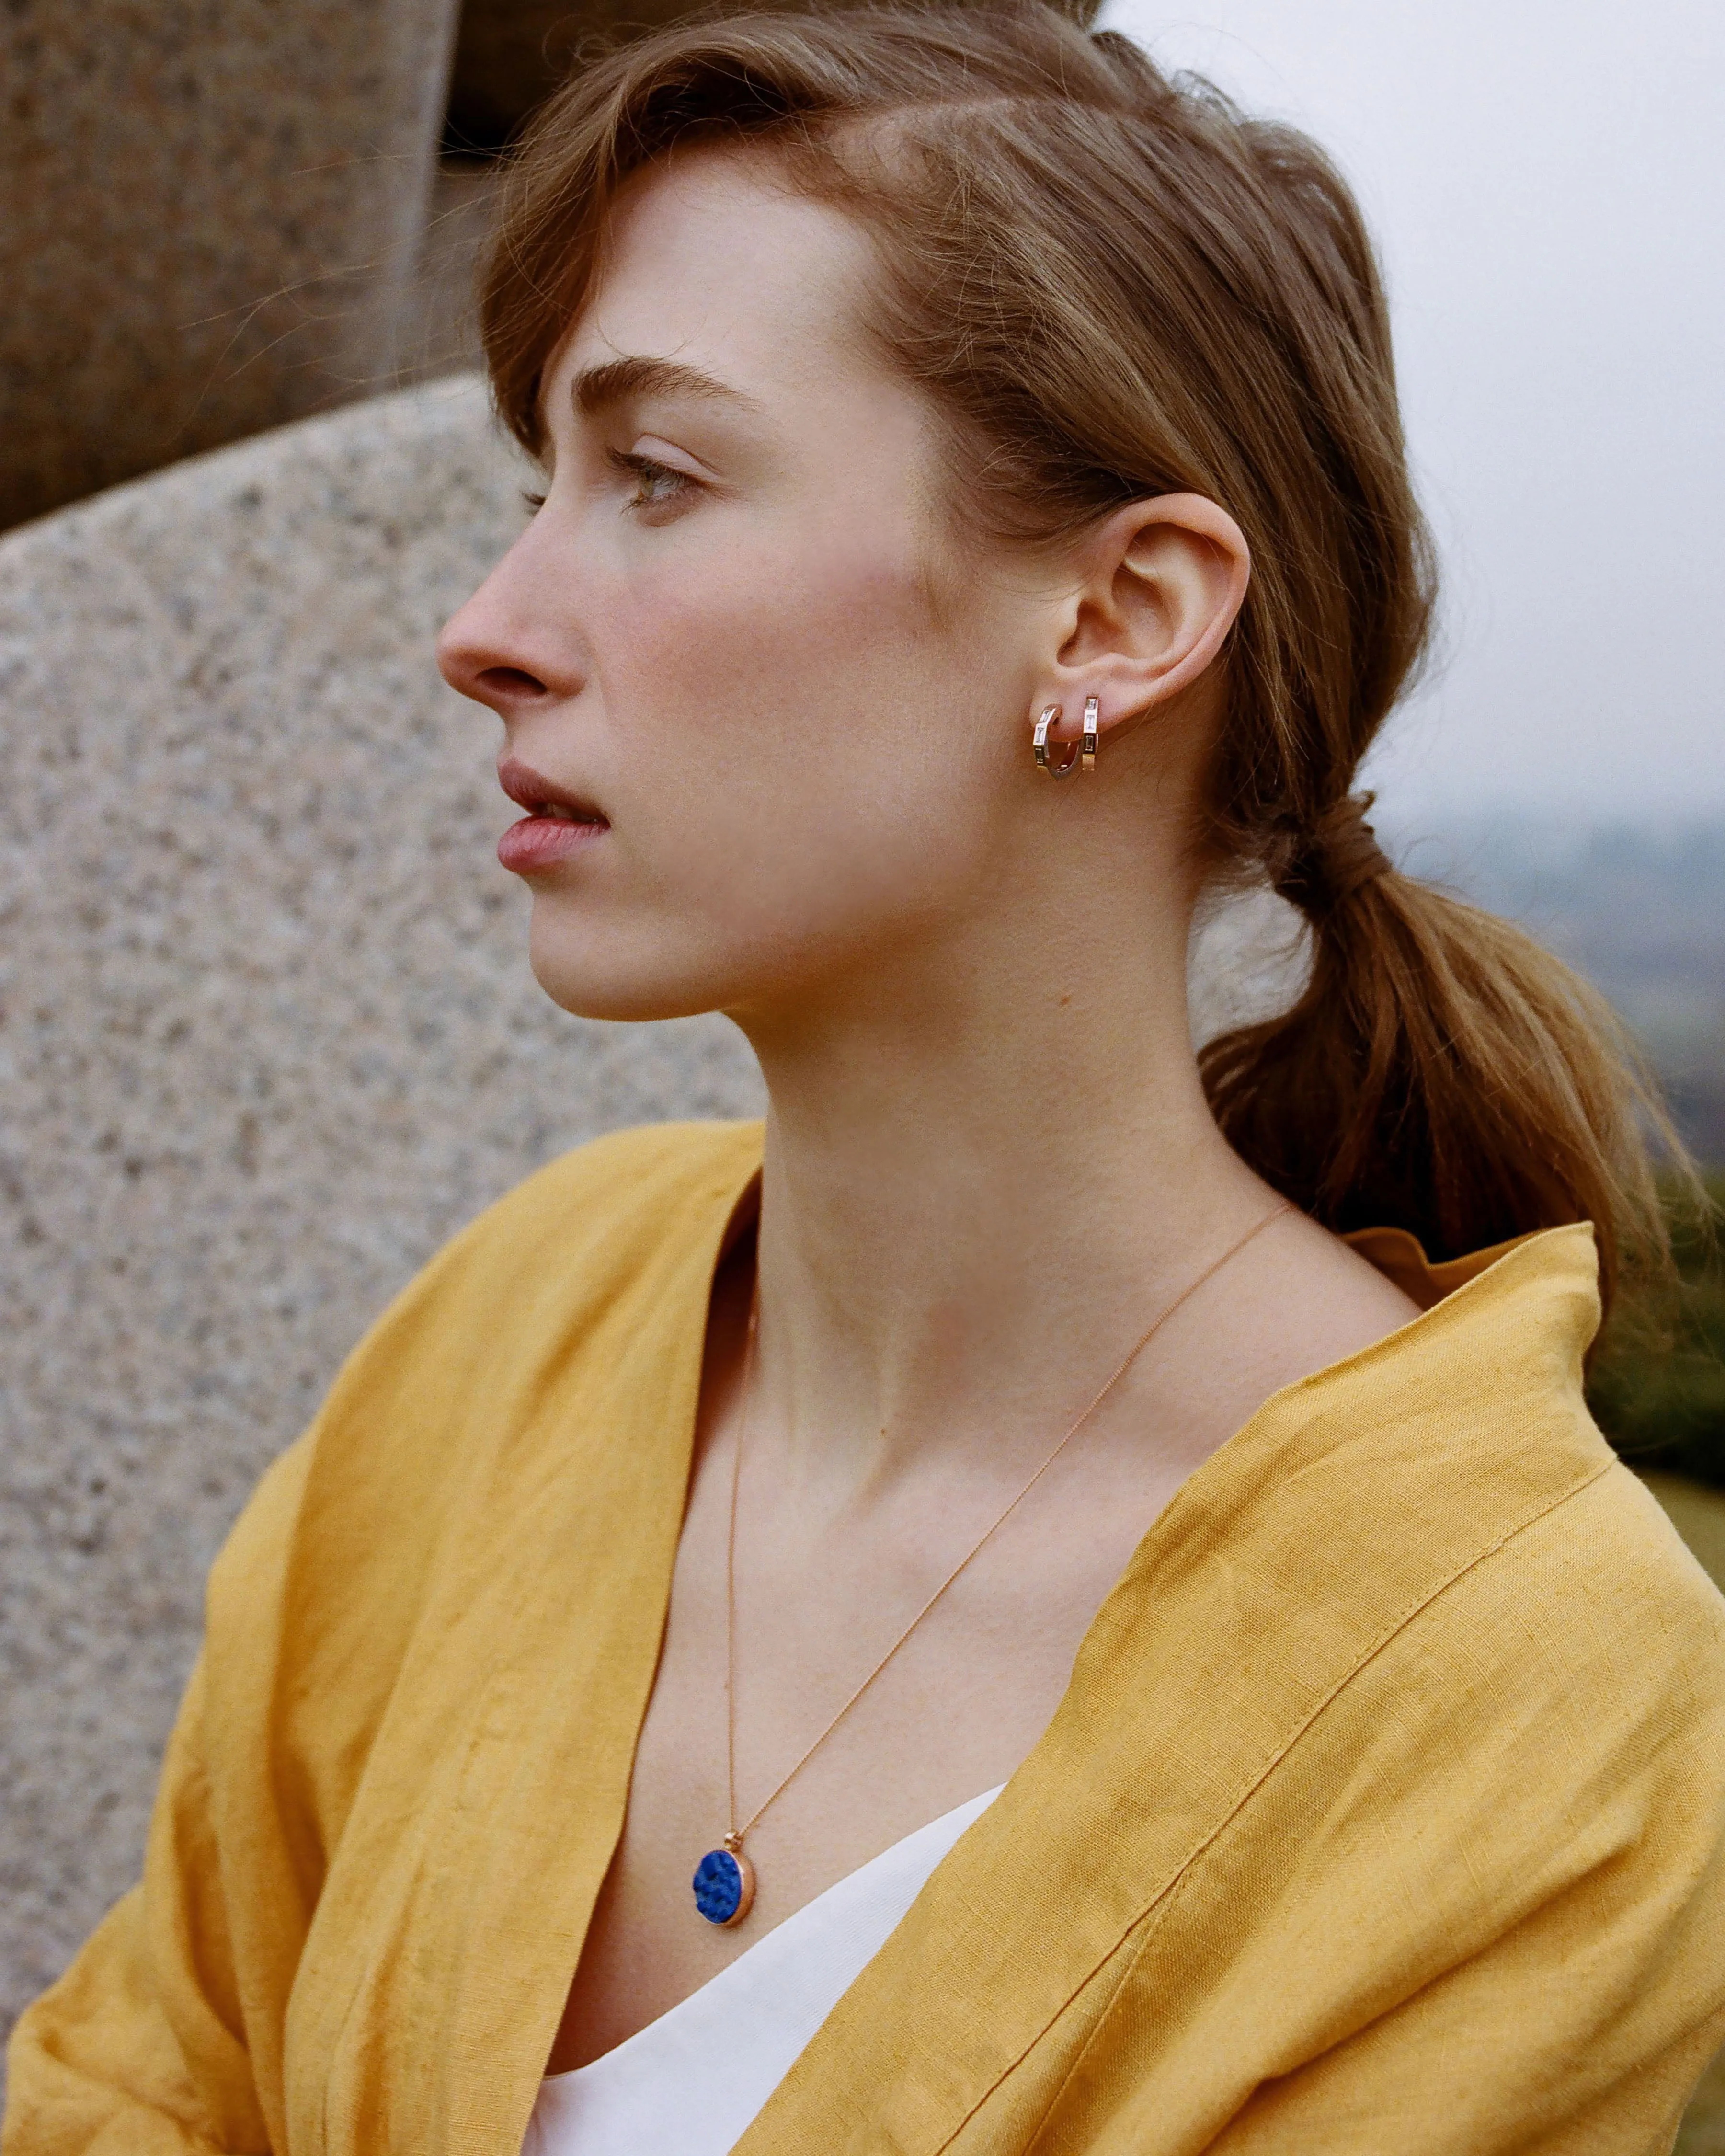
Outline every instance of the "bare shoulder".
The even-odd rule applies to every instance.
[[[1286,1214],[1245,1253],[1235,1283],[1240,1348],[1266,1394],[1362,1352],[1420,1317],[1420,1306],[1344,1241],[1301,1213]]]
[[[1243,1426],[1276,1394],[1369,1348],[1420,1317],[1420,1306],[1345,1243],[1302,1214],[1290,1211],[1245,1246],[1227,1269],[1225,1294],[1194,1300],[1156,1367],[1158,1425],[1161,1441],[1189,1473]]]

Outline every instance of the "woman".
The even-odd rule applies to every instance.
[[[21,2028],[8,2149],[655,2152],[1649,2152],[1663,2150],[1725,2021],[1725,1609],[1586,1418],[1580,1365],[1622,1262],[1657,1236],[1633,1096],[1598,1004],[1520,935],[1397,874],[1373,841],[1353,774],[1419,654],[1431,603],[1425,541],[1405,475],[1382,292],[1355,206],[1314,147],[1033,5],[1017,12],[756,17],[662,32],[592,67],[548,109],[518,164],[485,293],[486,342],[501,409],[547,474],[533,521],[442,640],[447,677],[503,720],[502,785],[526,812],[499,850],[532,889],[535,971],[567,1009],[618,1019],[723,1009],[759,1051],[768,1124],[634,1132],[554,1163],[457,1240],[384,1318],[244,1517],[212,1579],[208,1640],[168,1760],[144,1881]],[[1190,1051],[1184,952],[1201,891],[1266,875],[1311,924],[1311,984],[1290,1014]]]

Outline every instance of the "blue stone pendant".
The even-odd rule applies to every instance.
[[[716,1926],[730,1928],[742,1922],[747,1916],[755,1895],[756,1881],[752,1866],[741,1850],[726,1846],[710,1851],[701,1860],[692,1881],[696,1911],[704,1919]]]

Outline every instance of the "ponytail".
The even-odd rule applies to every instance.
[[[1207,1045],[1199,1061],[1214,1114],[1235,1148],[1267,1182],[1337,1232],[1389,1224],[1409,1229],[1435,1260],[1481,1249],[1541,1227],[1590,1219],[1597,1234],[1602,1298],[1608,1313],[1623,1279],[1661,1273],[1668,1263],[1667,1235],[1647,1140],[1661,1134],[1679,1167],[1683,1158],[1624,1025],[1599,993],[1512,924],[1394,870],[1363,819],[1371,797],[1345,798],[1307,839],[1267,862],[1274,886],[1307,915],[1312,945],[1310,979],[1286,1014],[1232,1031]]]

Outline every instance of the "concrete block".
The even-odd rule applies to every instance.
[[[389,384],[413,278],[446,91],[456,0],[11,0],[0,13],[0,80],[5,84],[5,124],[0,127],[0,526],[11,525],[167,462]]]

